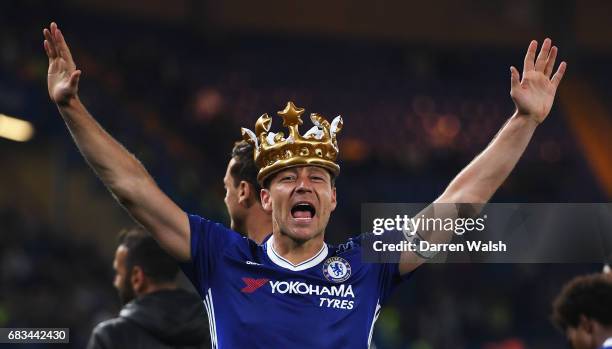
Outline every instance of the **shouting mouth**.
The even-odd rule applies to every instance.
[[[316,209],[313,205],[307,202],[299,202],[294,205],[291,210],[291,214],[294,219],[299,222],[307,223],[311,221],[314,217],[316,213]]]

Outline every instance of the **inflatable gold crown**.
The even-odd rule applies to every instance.
[[[312,112],[310,118],[314,126],[302,136],[299,132],[299,125],[303,124],[301,116],[304,112],[304,108],[297,108],[290,100],[283,111],[276,113],[283,118],[283,125],[289,129],[289,133],[287,137],[281,132],[275,133],[269,131],[273,119],[266,114],[261,115],[255,125],[255,132],[245,128],[241,129],[244,140],[254,145],[254,161],[259,170],[257,179],[261,186],[268,176],[284,168],[308,165],[317,166],[327,169],[335,176],[339,174],[340,168],[336,161],[339,150],[337,144],[336,135],[341,131],[343,124],[342,118],[338,116],[334,118],[331,124],[321,115]]]

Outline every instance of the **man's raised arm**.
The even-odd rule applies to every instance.
[[[551,45],[551,39],[545,39],[539,54],[536,59],[537,41],[532,41],[529,46],[525,57],[522,80],[516,67],[511,67],[511,87],[510,94],[516,106],[516,110],[514,114],[506,123],[483,152],[478,155],[470,164],[459,173],[436,202],[461,203],[486,203],[506,179],[524,152],[537,126],[545,120],[552,107],[557,88],[566,69],[566,63],[562,62],[557,71],[551,79],[557,53],[557,48]]]
[[[489,200],[509,175],[524,152],[537,126],[546,119],[552,107],[557,88],[566,70],[566,63],[562,62],[555,74],[551,78],[558,49],[551,44],[551,40],[546,38],[536,59],[537,41],[531,41],[525,57],[522,79],[516,67],[511,67],[511,89],[510,94],[516,107],[515,113],[505,124],[482,153],[481,153],[453,179],[442,195],[431,205],[418,215],[428,217],[455,217],[459,215],[454,205],[443,204],[471,204],[477,212]],[[403,253],[399,272],[407,273],[426,261],[412,253]],[[453,237],[439,232],[423,232],[422,238],[434,243],[447,242]]]
[[[161,191],[144,167],[138,160],[104,130],[89,113],[78,98],[78,83],[82,71],[77,70],[69,49],[60,30],[55,23],[51,23],[50,28],[45,28],[43,34],[45,38],[44,47],[49,60],[48,79],[48,89],[50,97],[56,104],[78,148],[94,171],[117,199],[127,210],[133,218],[146,228],[166,251],[180,261],[190,260],[190,232],[188,219],[186,213]]]

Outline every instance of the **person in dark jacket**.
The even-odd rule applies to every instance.
[[[175,260],[167,254],[147,232],[139,227],[121,232],[120,243],[116,251],[113,266],[115,273],[114,285],[117,289],[123,306],[118,317],[102,322],[95,327],[89,341],[87,349],[126,348],[145,348],[149,349],[160,348],[210,348],[208,321],[204,312],[204,307],[198,296],[187,291],[178,288],[177,277],[179,269]]]

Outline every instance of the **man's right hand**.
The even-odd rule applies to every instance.
[[[50,98],[58,105],[66,105],[73,99],[77,97],[79,79],[81,74],[81,70],[76,70],[76,66],[63,36],[56,23],[52,22],[49,29],[45,28],[43,34],[45,38],[44,43],[44,47],[49,60],[48,77],[48,90]]]

